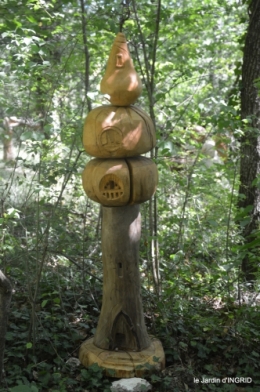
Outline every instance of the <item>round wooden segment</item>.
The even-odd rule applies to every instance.
[[[143,111],[133,106],[129,107],[121,107],[108,105],[104,105],[93,110],[89,113],[85,121],[83,135],[83,144],[86,151],[89,155],[99,158],[121,158],[139,155],[149,151],[154,147],[156,142],[155,137],[155,131],[151,118]]]
[[[145,327],[141,297],[140,279],[139,272],[139,243],[141,232],[141,218],[139,210],[139,205],[109,208],[110,207],[102,207],[102,250],[103,272],[103,296],[101,313],[94,339],[94,342],[97,347],[108,350],[114,350],[118,349],[134,351],[139,351],[145,349],[151,344]]]
[[[113,105],[122,106],[128,106],[136,101],[136,99],[140,96],[142,89],[142,84],[139,76],[136,72],[128,49],[126,39],[123,33],[118,33],[114,41],[109,57],[106,70],[100,86],[102,93],[110,95],[110,101]]]
[[[125,351],[117,350],[119,351],[104,350],[97,347],[95,345],[92,338],[86,341],[81,345],[79,353],[79,358],[82,364],[86,367],[96,363],[101,367],[104,368],[107,376],[111,376],[117,378],[122,378],[141,377],[149,371],[147,368],[152,366],[157,370],[163,370],[165,367],[165,357],[163,348],[161,342],[157,339],[151,337],[150,339],[151,343],[147,348],[139,352]],[[154,358],[158,359],[155,362]]]
[[[144,202],[150,199],[155,192],[158,180],[157,167],[151,159],[143,157],[133,157],[135,158],[119,159],[101,159],[97,158],[89,161],[84,170],[82,176],[83,186],[85,191],[89,198],[105,206],[123,206],[129,204],[135,204]]]
[[[158,182],[158,172],[156,164],[150,159],[145,157],[135,157],[133,158],[128,158],[126,159],[130,173],[131,185],[130,200],[130,204],[138,203],[142,203],[150,199],[153,195],[155,193]]]
[[[82,174],[83,187],[89,198],[103,205],[116,206],[122,206],[129,203],[130,195],[130,180],[128,164],[122,159],[112,159],[108,160],[104,159],[91,159],[86,166]]]

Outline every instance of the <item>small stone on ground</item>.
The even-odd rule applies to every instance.
[[[79,367],[81,364],[81,363],[78,358],[72,357],[71,357],[66,361],[66,365],[74,369],[75,371],[75,368]]]
[[[129,378],[127,379],[121,379],[112,383],[111,390],[111,392],[145,392],[150,391],[152,390],[152,386],[145,379],[139,378]]]

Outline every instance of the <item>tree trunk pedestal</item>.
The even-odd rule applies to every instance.
[[[127,377],[140,376],[147,371],[146,364],[162,370],[165,365],[165,357],[161,342],[157,339],[148,337],[144,319],[141,295],[141,289],[139,269],[139,244],[141,233],[141,223],[140,206],[137,204],[123,207],[102,207],[102,250],[103,272],[103,298],[101,312],[95,336],[83,343],[80,349],[79,358],[82,364],[87,367],[96,362],[101,368],[114,371],[114,377]]]
[[[156,370],[162,370],[165,366],[165,357],[163,348],[161,342],[157,339],[153,337],[150,337],[150,343],[149,347],[138,352],[118,350],[119,351],[104,350],[97,347],[94,343],[94,338],[92,337],[84,342],[80,347],[79,358],[82,364],[86,367],[88,367],[95,363],[105,370],[105,374],[110,377],[121,378],[141,377],[151,370],[151,366]]]

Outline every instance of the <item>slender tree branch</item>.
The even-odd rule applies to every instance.
[[[11,300],[12,289],[10,281],[8,280],[1,270],[0,271],[0,384],[1,384],[3,368],[5,337],[7,328],[8,318],[9,309]]]
[[[153,49],[152,63],[151,72],[151,83],[150,81],[151,87],[151,92],[153,98],[154,88],[154,83],[155,77],[154,79],[155,73],[155,67],[156,59],[157,47],[159,35],[160,18],[161,6],[161,0],[158,0],[156,18],[155,29],[155,33]]]
[[[90,62],[89,57],[90,59],[87,41],[87,32],[86,28],[87,24],[85,14],[85,5],[84,0],[80,0],[81,10],[82,30],[84,48],[85,64],[85,91],[87,102],[88,111],[91,111],[92,107],[91,102],[88,96],[87,95],[89,91],[89,72]]]
[[[137,11],[135,0],[132,0],[133,8],[137,25],[140,37],[140,39],[142,47],[143,54],[144,56],[145,68],[147,83],[147,88],[149,99],[150,102],[152,100],[151,93],[152,95],[150,80],[150,74],[149,72],[150,68],[149,61],[147,53],[145,43],[145,39],[142,30],[139,18]]]
[[[140,69],[141,75],[145,85],[147,92],[148,90],[148,86],[149,84],[143,68],[136,44],[134,44],[135,53],[138,64]]]
[[[48,249],[49,252],[53,254],[59,255],[64,257],[77,267],[79,270],[83,270],[82,269],[81,265],[70,256],[61,252],[53,251],[55,250]],[[88,274],[94,278],[102,283],[103,282],[100,278],[93,274],[88,270],[86,270]]]
[[[144,57],[145,69],[145,73],[141,66],[140,57],[137,52],[137,58],[143,77],[146,75],[146,80],[145,82],[148,94],[149,104],[149,108],[150,116],[152,120],[155,127],[156,127],[156,122],[154,108],[154,93],[155,73],[156,55],[159,33],[160,18],[161,4],[161,0],[158,0],[157,6],[155,26],[155,33],[153,45],[152,59],[152,63],[151,67],[146,49],[146,44],[141,25],[137,11],[135,0],[133,0],[132,3],[141,43]],[[160,281],[159,258],[159,249],[157,235],[157,197],[155,194],[154,197],[150,200],[149,205],[149,221],[151,242],[150,249],[150,253],[152,264],[153,278],[155,287],[158,294],[160,293]],[[157,148],[154,153],[153,149],[150,155],[152,159],[157,157]]]

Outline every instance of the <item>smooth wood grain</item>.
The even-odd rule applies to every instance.
[[[120,31],[117,35],[112,46],[104,76],[101,82],[100,88],[102,93],[110,95],[110,101],[113,105],[122,106],[128,106],[136,101],[136,100],[140,95],[142,91],[142,84],[139,76],[135,70],[128,48],[125,36]]]
[[[139,269],[139,244],[141,233],[141,216],[139,210],[139,205],[109,208],[110,207],[102,207],[102,250],[103,272],[103,297],[101,313],[94,339],[94,344],[101,349],[110,350],[120,350],[140,351],[146,348],[150,345],[150,340],[147,333],[144,320],[141,296]]]
[[[106,375],[111,377],[120,378],[141,377],[153,369],[156,371],[165,369],[165,354],[161,342],[157,339],[153,337],[150,337],[151,343],[146,349],[137,352],[121,350],[115,351],[99,349],[93,342],[93,338],[86,340],[81,346],[79,352],[79,358],[82,364],[86,367],[96,363],[105,370]]]
[[[135,157],[124,159],[105,159],[97,158],[89,161],[84,170],[82,176],[83,187],[89,198],[105,206],[117,207],[132,204],[142,203],[150,199],[155,192],[158,180],[157,168],[155,164],[151,159],[143,157]]]
[[[155,130],[151,119],[145,112],[135,106],[125,107],[121,107],[109,105],[104,105],[93,110],[89,113],[85,121],[83,135],[83,144],[86,151],[89,155],[99,158],[121,158],[134,156],[146,153],[155,147],[156,142],[155,135]]]
[[[126,161],[129,169],[130,175],[131,190],[130,193],[130,200],[129,204],[142,203],[150,199],[153,195],[155,193],[158,182],[158,172],[156,164],[152,160],[148,158],[139,156],[140,157],[127,158]]]
[[[123,206],[129,203],[130,197],[130,179],[128,166],[124,159],[102,159],[96,158],[88,162],[82,174],[82,181],[84,189],[89,198],[103,205],[114,206]]]

